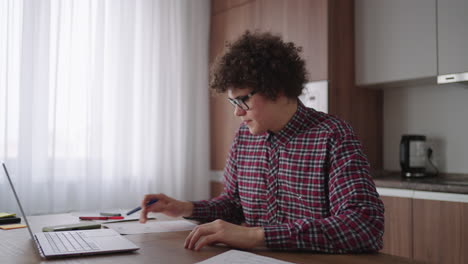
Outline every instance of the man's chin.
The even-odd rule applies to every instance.
[[[249,128],[249,132],[253,135],[260,135],[264,133],[266,131],[261,131],[257,129],[249,127],[247,128]]]

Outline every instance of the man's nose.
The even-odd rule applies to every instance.
[[[234,109],[234,115],[237,116],[242,116],[246,114],[246,111],[244,110],[240,107],[236,105]]]

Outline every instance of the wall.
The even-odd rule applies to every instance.
[[[384,170],[400,171],[399,160],[399,143],[402,134],[407,133],[423,134],[427,136],[429,145],[434,148],[434,160],[441,172],[450,173],[468,173],[468,85],[458,84],[450,84],[446,85],[438,85],[384,89]]]

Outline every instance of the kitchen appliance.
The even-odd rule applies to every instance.
[[[400,162],[402,173],[402,177],[408,178],[417,177],[422,177],[426,176],[427,147],[426,144],[426,136],[422,135],[402,135],[400,146]]]

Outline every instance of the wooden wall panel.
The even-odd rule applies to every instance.
[[[327,11],[328,5],[326,0],[316,0],[312,1],[308,0],[257,0],[255,9],[257,18],[255,27],[259,29],[269,31],[281,35],[285,41],[290,41],[303,48],[301,56],[305,59],[310,81],[328,80],[328,54],[327,50],[328,44],[328,20]]]
[[[381,198],[385,206],[385,230],[383,239],[384,241],[384,248],[380,251],[383,253],[410,258],[413,256],[412,248],[412,198],[406,198],[382,196]]]
[[[221,12],[225,12],[229,10],[230,9],[238,7],[247,3],[250,2],[255,1],[253,0],[212,0],[211,5],[211,10],[212,16]]]
[[[227,99],[227,94],[215,94],[210,99],[210,126],[211,138],[210,142],[211,158],[211,170],[223,170],[230,146],[236,131],[240,124],[240,120],[233,115],[234,109]],[[254,26],[254,9],[251,1],[243,5],[238,6],[212,16],[211,21],[210,52],[210,64],[213,64],[216,57],[224,53],[226,42],[235,40],[247,29],[253,30]]]
[[[368,157],[371,164],[372,169],[377,170],[382,169],[383,135],[383,93],[379,90],[371,90],[355,86],[354,32],[354,1],[348,1],[330,0],[328,9],[329,23],[328,35],[329,37],[328,59],[329,101],[329,113],[333,114],[345,120],[351,124],[362,143],[364,151]]]
[[[467,205],[463,203],[427,200],[413,199],[413,258],[427,263],[467,263],[465,262],[460,262],[461,250],[462,215],[462,208]],[[467,225],[465,220],[462,225]]]

